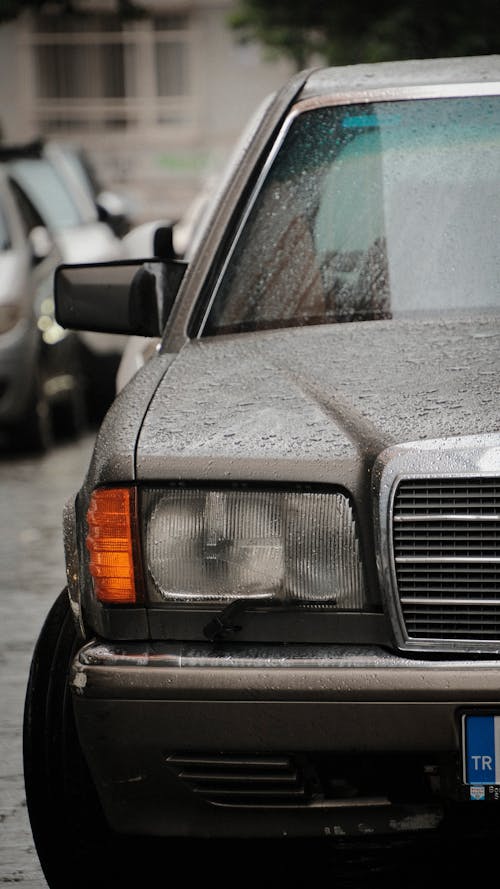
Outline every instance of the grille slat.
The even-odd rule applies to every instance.
[[[253,785],[270,783],[279,785],[294,784],[297,779],[297,774],[294,770],[288,774],[271,774],[262,773],[257,776],[250,771],[239,770],[232,773],[226,773],[223,771],[218,771],[214,769],[210,774],[198,770],[182,770],[178,773],[179,777],[200,785],[207,784],[207,785],[216,784],[220,786],[224,784],[232,785],[237,784],[251,784]]]
[[[244,757],[221,753],[216,755],[190,754],[169,754],[166,759],[167,765],[194,793],[210,802],[222,802],[233,805],[258,804],[282,803],[287,800],[296,803],[305,803],[309,795],[305,780],[301,770],[291,757],[281,757],[249,755]]]
[[[497,599],[471,599],[451,598],[421,597],[405,597],[400,600],[405,606],[418,605],[439,605],[437,606],[449,605],[458,606],[463,605],[468,608],[473,604],[479,607],[498,607],[499,603]]]
[[[418,479],[401,481],[396,492],[393,509],[393,560],[402,614],[409,639],[434,641],[500,641],[500,478],[476,479]]]
[[[255,804],[258,802],[263,803],[281,800],[293,800],[295,801],[304,799],[304,793],[302,789],[281,791],[281,789],[275,789],[251,787],[246,786],[237,788],[222,787],[219,783],[213,786],[208,785],[203,788],[196,786],[192,788],[193,792],[204,797],[215,801],[219,799],[231,800],[234,805],[239,801],[250,800]]]
[[[396,563],[406,564],[410,563],[419,564],[447,564],[452,563],[460,566],[461,563],[468,564],[485,564],[500,564],[500,557],[496,556],[469,557],[459,556],[440,556],[428,555],[426,556],[400,556],[396,558]]]
[[[485,515],[472,515],[469,513],[449,512],[451,513],[440,513],[439,519],[446,521],[452,519],[456,522],[497,522],[500,517],[500,513],[493,512]],[[435,513],[429,512],[424,512],[417,515],[411,514],[394,516],[394,523],[406,524],[409,522],[415,522],[416,525],[419,522],[437,522]]]

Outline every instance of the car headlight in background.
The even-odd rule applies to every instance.
[[[54,301],[52,297],[47,297],[41,302],[37,324],[38,329],[40,330],[44,341],[47,345],[54,345],[62,340],[68,335],[68,331],[60,326],[55,320],[54,315]]]
[[[140,532],[147,599],[152,603],[228,603],[237,599],[275,599],[282,602],[323,604],[340,609],[362,609],[366,604],[361,559],[353,514],[348,498],[340,493],[268,491],[245,489],[210,490],[202,489],[149,487],[138,490]],[[89,516],[90,567],[97,597],[105,602],[134,602],[140,593],[132,591],[133,583],[139,584],[137,572],[138,549],[134,541],[138,536],[129,489],[98,489],[93,496]],[[106,517],[103,507],[107,503],[112,512]],[[121,522],[127,510],[128,518]]]

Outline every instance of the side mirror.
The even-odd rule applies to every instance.
[[[39,225],[32,228],[28,235],[34,262],[36,263],[46,258],[50,253],[53,247],[53,241],[47,229],[43,225]]]
[[[153,250],[154,256],[163,259],[175,259],[177,256],[174,246],[173,234],[174,228],[174,224],[166,224],[164,225],[158,225],[154,233],[153,242]]]
[[[69,329],[150,337],[161,336],[188,264],[180,261],[135,260],[104,263],[73,265],[61,265],[56,269],[54,291],[56,320],[61,327]]]
[[[123,237],[130,229],[129,211],[125,200],[119,195],[109,191],[101,191],[96,198],[96,205],[99,221],[104,222],[111,228],[117,237]]]
[[[168,220],[151,220],[133,227],[122,239],[122,245],[125,256],[132,260],[138,260],[142,257],[153,257],[160,260],[181,259],[174,247],[174,231],[175,223]]]

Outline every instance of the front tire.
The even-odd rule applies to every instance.
[[[26,693],[23,732],[24,775],[27,806],[35,845],[49,889],[78,889],[99,883],[113,885],[124,859],[121,853],[121,841],[109,828],[104,818],[77,736],[68,681],[69,669],[78,641],[67,592],[63,591],[53,605],[42,628],[33,656]]]
[[[177,881],[187,886],[219,886],[221,882],[220,861],[237,874],[241,889],[258,884],[254,878],[246,882],[237,862],[240,845],[232,842],[186,838],[161,838],[118,835],[108,827],[78,739],[72,705],[72,694],[68,682],[70,665],[81,642],[77,635],[67,593],[65,589],[55,601],[44,623],[33,654],[25,701],[23,736],[24,774],[27,806],[34,842],[45,878],[50,889],[136,889],[140,886],[171,883],[171,879],[157,880],[165,872],[183,873]]]

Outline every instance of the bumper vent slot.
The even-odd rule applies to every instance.
[[[295,805],[309,802],[310,795],[307,791],[303,770],[289,756],[210,754],[172,754],[166,757],[167,766],[195,793],[212,803],[238,806],[253,805]]]
[[[500,640],[500,478],[480,479],[422,479],[402,481],[397,488],[393,510],[393,557],[399,597],[407,634],[410,639],[436,641],[478,641],[495,642]]]

